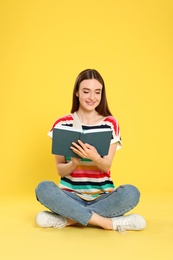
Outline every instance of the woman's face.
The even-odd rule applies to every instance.
[[[94,79],[86,79],[88,80],[84,80],[80,83],[78,92],[76,94],[79,99],[79,108],[81,108],[86,111],[90,111],[95,110],[95,109],[99,104],[101,100],[102,91],[102,87],[101,83],[98,80]]]

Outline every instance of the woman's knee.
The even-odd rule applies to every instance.
[[[135,186],[130,184],[126,184],[128,185],[124,185],[124,187],[127,191],[127,196],[128,196],[130,200],[135,201],[137,202],[135,203],[138,203],[140,198],[140,193],[139,189]]]
[[[50,181],[43,181],[39,183],[35,190],[36,196],[39,201],[39,197],[45,195],[43,194],[48,194],[50,190],[51,190],[53,186],[57,186],[56,185],[54,182]]]
[[[138,189],[138,188],[133,185],[129,184],[125,184],[127,185],[120,185],[122,186],[118,187],[118,191],[120,188],[122,193],[123,191],[124,197],[124,198],[130,202],[130,201],[136,204],[139,202],[140,197],[140,193]]]

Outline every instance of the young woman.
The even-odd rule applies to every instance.
[[[73,99],[71,113],[58,119],[54,124],[48,135],[52,138],[52,130],[60,125],[80,128],[84,130],[91,129],[111,128],[113,133],[108,155],[101,157],[94,146],[82,142],[72,143],[71,148],[73,152],[80,156],[80,159],[66,157],[59,155],[55,155],[56,166],[59,176],[61,177],[59,186],[50,181],[44,181],[40,183],[36,189],[36,196],[39,202],[51,211],[43,211],[37,214],[36,219],[36,223],[41,227],[48,227],[61,228],[79,223],[84,226],[91,225],[98,226],[106,230],[116,230],[122,232],[129,230],[143,230],[146,226],[146,222],[142,216],[135,214],[123,215],[135,207],[139,201],[140,194],[137,188],[132,185],[125,185],[115,188],[114,184],[111,178],[110,171],[111,166],[115,153],[122,145],[119,127],[117,120],[113,117],[109,109],[107,101],[104,81],[99,72],[93,69],[88,69],[81,72],[78,76],[75,83],[73,93]]]

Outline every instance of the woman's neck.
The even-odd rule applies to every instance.
[[[82,124],[91,125],[99,123],[104,117],[97,112],[96,110],[90,111],[84,111],[80,109],[77,111],[76,112],[76,113],[79,119]]]

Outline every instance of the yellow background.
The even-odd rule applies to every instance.
[[[172,1],[134,1],[126,1],[101,0],[82,2],[78,0],[70,1],[33,1],[8,0],[0,2],[0,27],[1,39],[0,43],[1,61],[0,89],[1,123],[0,133],[1,139],[0,159],[1,185],[1,191],[4,195],[32,193],[38,182],[44,179],[52,179],[58,181],[53,158],[51,154],[51,142],[46,135],[52,124],[58,117],[70,112],[72,91],[75,79],[80,71],[87,68],[95,68],[101,73],[105,81],[110,108],[112,112],[119,122],[124,146],[122,150],[117,152],[112,169],[112,176],[116,184],[127,183],[132,183],[136,185],[143,191],[168,191],[172,189],[172,173],[173,167],[172,158],[173,136],[173,107],[172,103],[173,91],[173,44]]]
[[[163,260],[173,259],[172,243],[173,239],[172,205],[173,167],[172,152],[173,140],[173,0],[121,0],[90,0],[86,1],[76,0],[71,1],[47,0],[0,0],[0,7],[0,149],[0,200],[1,204],[0,209],[0,242],[1,246],[0,255],[1,259],[46,259],[50,257],[68,259],[96,259],[100,260],[108,258],[152,260],[156,259]],[[87,68],[95,68],[100,72],[105,80],[110,109],[119,122],[123,141],[123,149],[117,152],[112,168],[112,176],[117,186],[126,183],[131,183],[137,186],[142,193],[141,202],[133,211],[144,216],[147,221],[147,230],[140,232],[129,232],[124,236],[116,233],[94,228],[82,228],[72,227],[59,230],[49,229],[43,230],[35,226],[34,219],[37,212],[45,209],[35,200],[34,191],[37,184],[44,179],[59,181],[55,167],[54,157],[51,153],[51,141],[47,134],[55,119],[70,112],[73,85],[77,75],[82,70]]]

